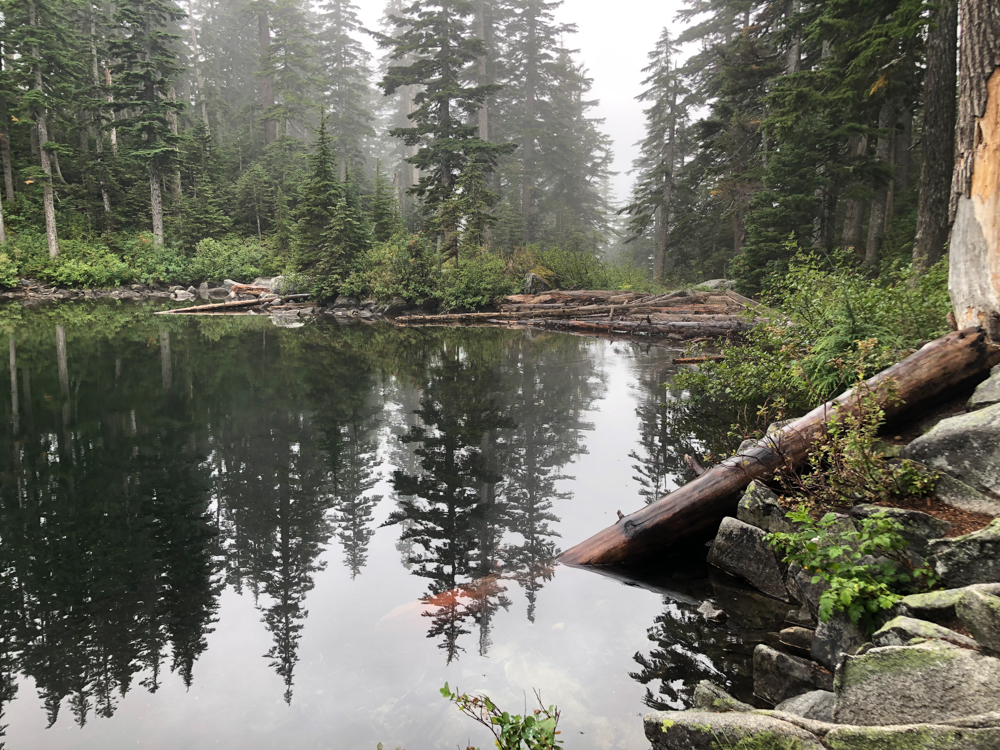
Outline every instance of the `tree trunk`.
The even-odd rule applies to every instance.
[[[43,147],[49,140],[47,124],[47,116],[44,106],[37,108],[35,114],[37,135],[38,139],[40,162],[44,174],[43,181],[43,206],[46,228],[46,236],[50,257],[57,257],[59,253],[58,239],[54,207],[54,198],[52,184],[52,169],[49,152]],[[41,58],[37,46],[33,46],[31,52],[34,63],[33,67],[34,79],[34,89],[40,96],[44,96],[42,75],[40,62]],[[33,2],[28,5],[29,15],[29,25],[37,29],[37,20],[35,6]]]
[[[4,178],[4,182],[7,200],[14,201],[14,185],[11,156],[8,124],[10,121],[7,109],[7,103],[6,98],[0,95],[0,159],[2,163]]]
[[[12,423],[15,440],[20,435],[18,392],[17,366],[16,347],[14,336],[12,334],[9,338],[9,366],[11,386],[11,397]]]
[[[0,243],[6,242],[6,233],[3,213],[2,200],[0,200]]]
[[[670,207],[672,200],[673,174],[676,158],[676,90],[671,96],[671,117],[668,135],[664,150],[664,160],[668,167],[665,174],[662,189],[662,201],[658,211],[657,233],[656,238],[657,244],[656,255],[654,261],[654,279],[660,283],[664,282],[667,255],[669,247],[670,221]]]
[[[952,187],[953,224],[950,243],[950,291],[956,319],[961,326],[980,325],[987,329],[994,340],[1000,340],[1000,245],[1000,19],[995,0],[960,0],[960,14],[962,31],[957,138],[957,156]]]
[[[881,182],[876,190],[869,219],[869,227],[864,260],[864,266],[870,269],[874,268],[878,262],[881,247],[885,232],[885,223],[889,186],[889,182]],[[889,131],[895,123],[895,116],[893,102],[887,98],[880,110],[878,126],[882,133],[877,139],[876,148],[876,159],[880,164],[888,166],[890,162],[891,150],[891,135]]]
[[[825,430],[836,408],[840,414],[856,412],[859,402],[852,390],[812,411],[776,433],[759,441],[754,448],[712,467],[701,476],[563,553],[558,561],[572,565],[621,565],[653,559],[666,555],[671,547],[699,541],[701,536],[711,533],[723,517],[735,513],[739,495],[752,480],[769,478],[784,465],[801,463],[815,441]],[[989,345],[984,334],[974,328],[952,333],[926,345],[916,353],[867,381],[867,387],[880,401],[888,419],[984,372],[1000,360],[997,350]]]
[[[786,74],[792,74],[799,71],[801,63],[801,35],[799,29],[793,29],[792,34],[786,54]],[[786,13],[786,25],[790,26],[793,18],[800,11],[800,0],[788,0],[786,4],[785,15]]]
[[[843,249],[854,248],[856,253],[860,246],[865,212],[865,204],[862,200],[852,199],[847,202],[842,240]],[[868,151],[868,136],[860,135],[852,139],[849,148],[853,163],[858,160]]]
[[[482,41],[484,48],[483,53],[477,59],[477,66],[478,86],[488,85],[487,57],[486,48],[487,41],[486,28],[486,0],[478,0],[476,7],[476,34],[478,39]],[[480,140],[489,141],[489,109],[485,98],[478,111],[478,133]]]
[[[923,162],[921,171],[918,198],[917,230],[913,253],[914,269],[921,273],[940,260],[943,255],[949,231],[949,206],[954,163],[956,116],[956,91],[957,75],[956,52],[958,36],[958,0],[942,0],[938,3],[926,45],[927,64],[924,87]]]
[[[182,192],[180,166],[175,158],[171,173],[170,186],[173,205],[175,212],[179,218],[182,214]],[[175,136],[179,135],[178,120],[178,115],[176,110],[171,110],[168,114],[168,119],[171,132]],[[176,92],[174,84],[172,82],[169,87],[169,97],[172,102],[176,101]]]
[[[109,130],[109,138],[111,147],[112,155],[116,157],[118,152],[117,135],[117,130],[113,125]],[[112,84],[112,76],[109,68],[105,68],[105,84],[109,89]],[[110,117],[112,124],[116,119],[115,112],[111,108]],[[109,92],[107,99],[109,104],[113,103],[113,97]]]
[[[522,240],[526,245],[534,239],[532,216],[534,200],[535,156],[535,138],[534,133],[535,123],[536,87],[535,75],[537,62],[535,58],[535,52],[537,48],[536,33],[536,20],[532,15],[524,20],[528,27],[526,47],[524,106],[521,156],[522,166],[522,183],[521,210],[523,225]]]
[[[171,346],[169,332],[166,328],[161,326],[159,329],[159,338],[161,362],[161,379],[163,390],[165,394],[169,393],[172,385],[172,359]]]
[[[261,89],[264,124],[264,141],[266,146],[275,142],[277,135],[277,123],[271,116],[271,111],[275,104],[273,88],[273,76],[266,75],[261,78]],[[258,39],[262,61],[268,60],[270,56],[271,38],[268,13],[266,7],[258,13]]]
[[[205,92],[204,80],[200,64],[200,54],[197,37],[196,23],[193,12],[193,2],[189,0],[188,7],[188,15],[190,26],[190,35],[193,61],[197,86],[197,93],[196,102],[199,107],[206,132],[210,132],[210,129]]]
[[[157,162],[154,158],[149,163],[150,186],[151,192],[151,208],[153,237],[155,246],[162,246],[164,241],[163,210],[159,170]]]

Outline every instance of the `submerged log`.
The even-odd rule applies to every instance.
[[[711,531],[726,514],[734,514],[739,493],[753,480],[771,476],[774,471],[786,463],[799,464],[826,427],[835,407],[852,413],[858,410],[858,399],[853,390],[820,406],[781,430],[763,439],[752,449],[712,467],[696,479],[563,553],[558,560],[564,564],[586,566],[636,563],[666,553],[671,546]],[[981,374],[1000,361],[1000,350],[990,344],[980,328],[969,328],[949,334],[926,345],[915,353],[867,381],[867,388],[878,397],[888,419],[938,394],[946,389]]]

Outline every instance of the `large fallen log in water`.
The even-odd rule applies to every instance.
[[[827,425],[835,405],[840,410],[856,411],[859,403],[852,390],[818,407],[771,436],[763,439],[753,449],[716,465],[694,480],[563,553],[558,561],[572,565],[617,565],[641,562],[667,553],[671,546],[709,532],[727,515],[734,513],[739,493],[753,480],[771,476],[785,462],[800,463]],[[977,327],[949,334],[928,344],[912,355],[867,381],[867,387],[881,400],[887,419],[941,393],[946,389],[981,374],[1000,361],[1000,350],[988,344],[985,334]]]

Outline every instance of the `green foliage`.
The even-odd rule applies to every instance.
[[[771,319],[753,326],[742,343],[725,345],[723,361],[705,363],[696,370],[682,373],[674,380],[677,386],[707,397],[725,397],[750,406],[766,405],[770,416],[782,417],[786,411],[796,413],[843,390],[860,375],[867,378],[895,362],[926,341],[946,333],[949,305],[946,258],[924,275],[914,279],[906,268],[887,272],[879,279],[872,279],[845,265],[831,264],[814,255],[799,254],[784,275],[775,274],[768,280],[765,301],[785,316],[786,320]]]
[[[652,291],[662,288],[650,280],[644,270],[627,263],[609,263],[588,252],[579,252],[556,248],[549,249],[532,249],[529,254],[536,260],[528,269],[535,265],[540,265],[552,271],[559,288],[568,290],[579,289],[602,289],[640,291]]]
[[[217,283],[227,278],[238,280],[250,280],[259,276],[271,276],[280,272],[281,263],[267,242],[263,242],[255,238],[243,238],[233,235],[218,240],[205,239],[197,244],[194,255],[190,259],[187,275],[190,281],[205,281]]]
[[[492,702],[488,696],[475,696],[451,691],[446,682],[440,691],[443,696],[458,707],[461,712],[489,729],[495,738],[495,744],[498,750],[554,750],[562,745],[562,741],[557,738],[560,713],[555,706],[544,707],[537,693],[539,705],[532,713],[523,716],[503,711]]]
[[[118,253],[131,269],[133,281],[145,284],[167,284],[202,280],[189,277],[189,258],[179,249],[171,245],[156,246],[151,234],[145,233],[115,237],[118,245]]]
[[[836,513],[827,513],[817,522],[804,504],[786,515],[799,526],[793,533],[773,533],[764,538],[771,546],[782,551],[786,562],[795,563],[813,574],[812,583],[826,582],[829,586],[821,595],[819,601],[819,617],[826,623],[834,612],[844,612],[854,624],[871,633],[876,627],[878,613],[891,607],[918,582],[929,583],[931,575],[930,568],[909,571],[891,557],[908,545],[901,535],[902,525],[882,512],[858,521],[861,530],[843,528]],[[874,556],[876,561],[864,560],[867,556]]]
[[[511,278],[507,273],[507,264],[501,257],[484,250],[463,257],[458,265],[445,269],[441,279],[440,298],[444,307],[449,310],[462,309],[476,309],[492,303],[502,297],[518,292],[520,285],[517,279]]]
[[[83,287],[113,287],[130,280],[130,271],[126,263],[104,245],[84,240],[64,239],[60,242],[60,255],[54,259],[49,256],[45,236],[41,233],[23,232],[6,244],[5,249],[11,262],[7,269],[8,276],[13,276],[15,272],[11,266],[16,266],[16,276],[29,277],[60,286]]]
[[[371,296],[382,301],[388,301],[397,296],[413,304],[419,304],[436,297],[438,273],[430,242],[424,234],[408,235],[401,232],[385,242],[377,243],[358,257],[353,272],[340,289],[343,294],[356,297]]]

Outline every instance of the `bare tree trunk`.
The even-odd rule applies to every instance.
[[[6,234],[2,204],[2,200],[0,200],[0,243],[5,243],[7,238],[6,239]]]
[[[924,85],[923,162],[920,178],[918,201],[917,230],[913,253],[914,270],[921,272],[938,262],[943,255],[950,227],[949,206],[954,165],[956,114],[956,88],[957,78],[956,49],[958,42],[958,0],[939,0],[926,45],[927,66]]]
[[[151,198],[152,232],[153,230],[154,245],[162,247],[164,240],[163,209],[159,169],[155,159],[149,162],[149,167]]]
[[[10,121],[7,111],[7,103],[6,98],[0,95],[0,159],[2,162],[6,195],[7,200],[14,201],[14,185],[11,156],[8,124]],[[2,64],[2,59],[0,59],[0,64]]]
[[[664,160],[668,167],[665,174],[662,189],[662,202],[658,212],[657,233],[657,249],[654,261],[654,279],[660,283],[664,282],[667,255],[669,247],[670,221],[670,208],[672,200],[673,174],[676,158],[676,89],[671,95],[671,115],[670,126],[664,151]]]
[[[486,42],[486,15],[485,0],[478,0],[476,4],[476,37],[483,42],[485,52],[477,58],[477,70],[478,82],[480,86],[488,84],[487,61],[485,48]],[[478,110],[478,135],[481,140],[489,141],[489,115],[488,106],[485,99]]]
[[[264,75],[261,80],[262,107],[264,111],[264,141],[266,146],[275,142],[277,135],[277,123],[272,117],[270,112],[274,106],[273,77],[269,75]],[[262,60],[270,56],[271,38],[268,13],[266,7],[258,13],[258,38]]]
[[[188,7],[188,14],[190,26],[190,31],[192,54],[197,85],[197,103],[200,109],[203,122],[206,128],[206,132],[210,132],[210,128],[205,93],[204,80],[200,65],[200,53],[198,44],[195,18],[193,12],[193,0],[189,0]]]
[[[44,107],[40,107],[35,111],[36,129],[39,145],[40,162],[44,174],[43,183],[43,206],[46,228],[46,236],[50,257],[57,257],[59,253],[58,239],[54,207],[54,197],[52,185],[52,169],[49,153],[44,147],[48,140],[47,115]],[[31,52],[34,62],[33,68],[34,78],[34,89],[40,96],[44,96],[40,54],[37,46],[33,46]],[[29,25],[37,29],[37,19],[34,1],[28,5],[29,13]]]
[[[171,193],[175,211],[178,217],[181,217],[182,203],[182,195],[180,165],[175,159],[170,181]],[[177,136],[179,132],[178,125],[178,116],[176,110],[171,110],[168,115],[169,126],[173,135]],[[174,84],[171,83],[169,89],[169,97],[172,102],[176,101],[176,92]]]
[[[801,35],[797,28],[793,32],[786,55],[786,74],[791,74],[799,71],[801,62]],[[789,24],[793,16],[799,12],[800,6],[800,0],[788,0],[785,11],[786,17],[786,24]]]
[[[962,30],[957,137],[957,156],[952,187],[953,223],[950,242],[950,273],[949,284],[955,316],[960,326],[978,325],[984,327],[994,341],[1000,340],[1000,278],[996,271],[1000,264],[1000,17],[994,0],[961,0],[959,6]]]
[[[117,136],[117,130],[113,125],[109,131],[109,136],[112,154],[113,156],[117,156],[118,151]],[[112,76],[109,68],[105,68],[105,85],[110,88],[112,84]],[[116,115],[113,109],[110,110],[110,117],[113,123],[116,119]],[[113,97],[109,92],[107,99],[109,104],[113,103]]]
[[[857,199],[850,199],[847,203],[842,241],[842,248],[853,248],[856,252],[860,246],[865,210],[865,203]],[[851,140],[850,153],[855,161],[865,154],[868,148],[868,136],[860,135]]]
[[[889,183],[882,183],[877,187],[872,206],[869,221],[869,229],[865,253],[864,266],[868,268],[874,268],[878,261],[880,251],[885,232],[885,224]],[[891,153],[891,135],[889,131],[895,121],[893,102],[887,98],[880,110],[878,128],[884,132],[877,138],[876,149],[876,160],[883,165],[889,165]]]

